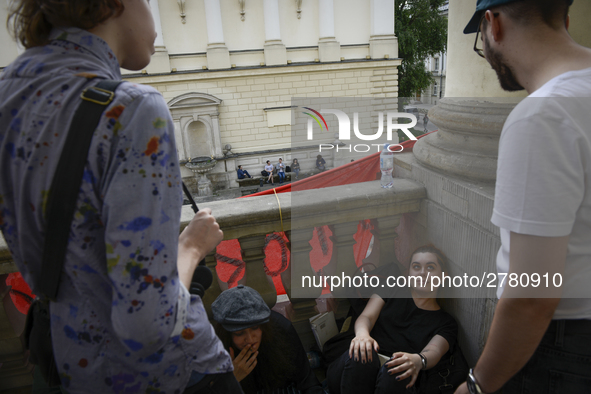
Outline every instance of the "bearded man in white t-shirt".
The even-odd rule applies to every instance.
[[[500,228],[502,246],[497,258],[498,272],[520,278],[523,282],[505,280],[485,347],[479,361],[457,393],[492,393],[503,387],[503,393],[591,393],[591,49],[578,45],[568,34],[568,10],[573,0],[478,0],[476,12],[464,32],[477,33],[474,50],[488,61],[497,74],[502,88],[509,91],[526,90],[529,94],[508,117],[501,134],[494,207],[492,222]],[[538,286],[520,287],[528,281],[539,279]]]

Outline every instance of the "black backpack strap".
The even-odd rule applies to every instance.
[[[38,286],[43,296],[54,302],[56,298],[67,247],[70,229],[78,197],[92,137],[102,114],[113,99],[115,90],[122,81],[103,80],[95,86],[87,88],[81,95],[82,100],[75,113],[67,135],[64,147],[53,178],[47,201],[46,212],[46,224],[41,275],[41,280]]]

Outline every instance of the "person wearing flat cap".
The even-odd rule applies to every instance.
[[[296,332],[290,321],[275,311],[271,311],[257,291],[242,284],[221,293],[212,304],[212,309],[216,332],[233,360],[235,376],[246,394],[262,393],[266,394],[285,393],[320,394],[325,393],[310,367],[306,353]]]
[[[456,393],[492,393],[502,388],[502,393],[591,393],[591,91],[591,50],[576,43],[568,33],[570,0],[478,0],[475,13],[463,33],[476,33],[474,49],[478,55],[486,59],[497,74],[501,87],[508,91],[526,90],[529,96],[519,103],[506,120],[500,139],[492,223],[500,228],[501,247],[497,256],[498,274],[509,274],[498,292],[499,299],[484,349],[476,365]],[[524,279],[557,278],[557,282],[526,286]]]

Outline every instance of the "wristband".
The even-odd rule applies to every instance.
[[[426,370],[427,368],[427,359],[422,353],[418,353],[419,357],[420,355],[422,366],[422,370]]]
[[[473,371],[473,369],[470,369],[469,372],[466,383],[467,383],[467,387],[470,393],[471,394],[484,394],[475,378]]]

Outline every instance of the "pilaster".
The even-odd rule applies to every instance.
[[[285,45],[282,43],[281,38],[278,0],[264,0],[263,4],[264,8],[265,41],[264,48],[265,65],[283,65],[287,64],[287,54]]]
[[[387,0],[371,0],[370,7],[371,28],[370,29],[370,38],[369,42],[370,46],[369,54],[372,59],[381,59],[386,57],[391,58],[398,58],[398,43],[395,35],[394,16],[394,2]]]
[[[334,4],[333,0],[319,0],[318,4],[319,6],[319,13],[322,17],[319,20],[319,41],[318,45],[319,57],[320,62],[333,62],[340,61],[340,43],[335,39],[334,16]]]
[[[219,0],[204,0],[208,39],[208,45],[206,50],[208,69],[212,70],[219,69],[229,69],[231,66],[230,62],[229,51],[224,40],[222,20],[220,3]]]

